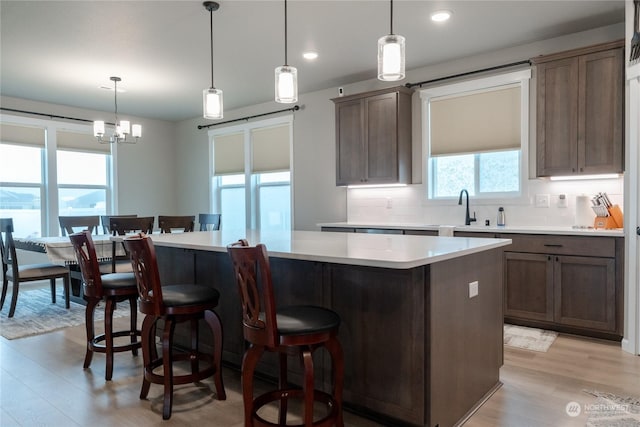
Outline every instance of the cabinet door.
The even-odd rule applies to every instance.
[[[365,99],[366,123],[366,183],[393,183],[398,182],[398,123],[397,110],[398,94],[394,92],[370,97]]]
[[[612,332],[616,332],[615,309],[616,303],[615,286],[615,260],[611,258],[577,257],[568,256],[554,256],[555,304],[555,321],[560,324]]]
[[[504,256],[505,262],[505,316],[532,320],[553,321],[553,264],[550,255],[523,253],[505,252]]]
[[[615,49],[590,54],[579,57],[578,147],[578,164],[580,173],[614,173],[623,171],[623,151],[624,147],[623,132],[623,49]]]
[[[537,176],[564,175],[577,173],[577,132],[578,110],[578,57],[567,58],[540,64],[537,68]]]
[[[336,104],[336,185],[345,185],[357,183],[363,183],[365,175],[363,156],[364,148],[364,115],[363,100],[357,99],[355,100]]]

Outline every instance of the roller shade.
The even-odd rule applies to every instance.
[[[217,136],[214,137],[214,174],[217,175],[244,174],[244,133],[240,133]]]
[[[521,148],[521,115],[520,100],[521,90],[519,85],[460,96],[458,95],[432,99],[430,103],[430,151],[432,156],[514,149]]]
[[[45,132],[44,128],[28,127],[16,125],[4,124],[0,124],[0,140],[4,143],[10,143],[43,147],[45,146]]]
[[[290,139],[289,124],[275,127],[254,129],[251,132],[252,154],[252,172],[255,173],[281,171],[290,170]]]
[[[110,154],[110,144],[100,144],[94,136],[86,133],[77,133],[65,131],[58,131],[56,135],[57,137],[57,145],[58,149],[69,149],[90,152],[98,152],[108,154]]]

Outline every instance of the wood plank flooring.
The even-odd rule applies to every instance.
[[[161,386],[152,385],[148,400],[139,400],[141,356],[132,357],[130,353],[116,354],[113,381],[104,381],[104,355],[96,354],[90,369],[82,370],[85,342],[83,325],[55,332],[11,341],[0,337],[0,426],[193,426],[200,425],[232,427],[243,425],[242,406],[238,372],[224,369],[224,378],[228,399],[222,402],[214,399],[211,379],[197,385],[176,386],[172,419],[162,422]],[[590,390],[640,397],[640,357],[623,352],[618,344],[564,335],[560,335],[547,354],[509,348],[505,348],[505,364],[501,371],[502,386],[465,424],[473,427],[496,426],[585,426],[586,414],[573,418],[564,411],[568,402],[575,401],[582,405],[595,403],[596,398],[583,391]],[[344,418],[348,426],[378,426],[375,421],[364,419],[347,412]],[[127,319],[116,319],[118,323]]]

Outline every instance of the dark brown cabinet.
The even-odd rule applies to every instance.
[[[622,334],[622,309],[623,275],[621,262],[623,246],[622,239],[601,237],[549,236],[510,235],[514,243],[505,254],[505,288],[504,309],[506,322],[559,330],[572,333],[619,340]]]
[[[623,40],[539,57],[531,59],[537,66],[537,176],[570,175],[609,173],[622,173],[624,168],[624,143],[623,126],[624,104],[624,66],[623,62],[624,50]]]
[[[403,87],[395,87],[387,89],[332,99],[335,104],[336,146],[336,185],[369,184],[411,183],[411,90]]]

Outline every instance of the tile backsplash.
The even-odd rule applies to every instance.
[[[470,196],[469,207],[471,217],[475,211],[477,221],[474,225],[485,225],[485,220],[489,220],[491,225],[495,225],[499,206],[504,206],[507,225],[530,226],[572,226],[576,224],[576,197],[584,194],[590,198],[599,192],[606,192],[613,203],[623,207],[623,178],[612,179],[581,181],[565,181],[529,180],[526,196],[516,200],[483,200]],[[425,185],[417,184],[404,187],[360,188],[347,190],[347,221],[355,223],[410,224],[436,224],[459,225],[464,224],[465,212],[464,197],[462,206],[457,204],[457,199],[439,202],[427,201]],[[536,198],[545,199],[547,195],[549,200],[549,207],[536,207]],[[562,207],[560,195],[566,196],[566,207]]]

